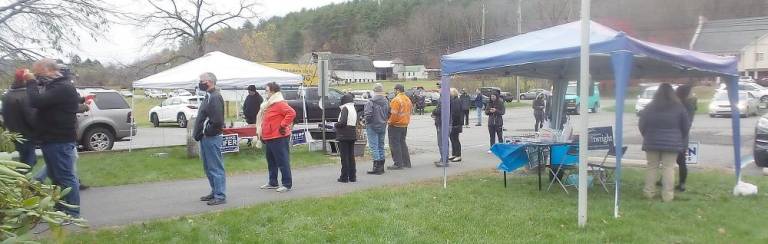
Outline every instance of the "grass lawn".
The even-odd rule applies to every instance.
[[[78,173],[83,182],[91,186],[110,186],[130,184],[174,180],[200,178],[204,177],[201,160],[197,158],[186,158],[186,147],[176,147],[136,150],[132,152],[108,152],[81,154],[78,163]],[[226,171],[229,175],[249,172],[266,171],[267,166],[266,159],[261,150],[247,148],[243,146],[240,153],[226,153],[224,158]],[[315,152],[309,152],[305,146],[294,147],[291,156],[291,165],[295,168],[331,163],[337,160]],[[161,152],[169,153],[165,159],[154,155]]]
[[[689,178],[689,192],[678,194],[674,202],[664,204],[659,200],[647,200],[642,197],[643,170],[627,169],[624,178],[622,216],[619,220],[612,217],[613,196],[596,187],[591,190],[588,227],[581,230],[576,224],[576,194],[567,195],[560,190],[540,192],[535,189],[535,176],[511,176],[509,188],[503,188],[500,175],[496,172],[488,171],[452,178],[447,189],[443,189],[440,182],[434,181],[403,186],[382,188],[333,197],[304,199],[263,204],[213,213],[152,222],[124,227],[70,234],[67,243],[351,243],[764,243],[768,242],[768,232],[764,231],[766,193],[755,197],[737,198],[730,195],[734,176],[715,172],[695,172]],[[768,182],[759,178],[747,178],[751,182],[757,182],[761,190],[768,188]]]
[[[710,101],[711,100],[698,100],[696,114],[707,114]],[[633,101],[631,102],[626,102],[625,105],[624,113],[636,113],[635,108],[635,102]],[[615,112],[616,108],[615,106],[611,106],[604,108],[603,111]]]

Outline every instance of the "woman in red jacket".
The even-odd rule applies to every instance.
[[[261,108],[257,116],[257,135],[264,144],[266,157],[268,164],[269,178],[269,182],[261,187],[261,189],[275,189],[279,192],[285,192],[290,191],[292,187],[292,183],[289,152],[291,129],[292,124],[296,114],[284,99],[280,90],[280,86],[273,82],[266,85],[266,90],[267,100],[261,104]],[[278,171],[282,173],[281,187],[277,185]]]

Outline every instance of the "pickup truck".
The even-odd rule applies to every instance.
[[[307,122],[322,122],[322,110],[320,107],[320,98],[317,87],[305,87],[305,93],[307,113]],[[340,112],[340,100],[344,93],[332,88],[329,88],[327,98],[324,102],[326,121],[337,122]],[[281,90],[285,100],[297,113],[293,123],[303,123],[304,119],[303,100],[299,94],[299,90],[296,88],[287,88]],[[362,116],[364,106],[367,101],[357,100],[355,102],[355,107],[358,112],[358,116]]]

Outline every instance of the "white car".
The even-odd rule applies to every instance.
[[[180,96],[178,97],[174,97],[167,99],[161,103],[161,105],[153,107],[149,112],[150,121],[154,127],[159,127],[160,123],[176,123],[181,128],[186,128],[188,124],[188,120],[198,114],[199,102],[203,100],[203,97],[199,96]]]
[[[752,93],[754,96],[758,98],[760,102],[764,103],[768,103],[768,88],[766,88],[756,83],[752,82],[740,82],[738,83],[739,89],[739,91],[744,91]],[[718,92],[727,90],[725,84],[721,84],[720,88],[718,88]]]
[[[131,91],[127,90],[120,90],[119,92],[122,96],[127,97],[133,97],[133,93]]]
[[[190,92],[184,89],[179,89],[172,91],[169,95],[169,97],[189,96],[193,96],[194,95]]]
[[[656,86],[652,86],[648,87],[639,95],[638,96],[635,106],[636,112],[638,113],[644,109],[652,100],[655,94],[659,87],[657,84]],[[672,85],[673,89],[677,89],[678,85]]]
[[[354,95],[355,100],[367,100],[373,97],[374,96],[374,92],[371,90],[352,90],[348,92]]]
[[[151,98],[156,98],[154,99],[161,98],[167,98],[168,96],[168,95],[160,90],[150,89],[146,89],[145,92],[146,97]]]
[[[710,103],[709,108],[709,113],[710,117],[723,116],[730,117],[731,113],[731,105],[728,96],[727,92],[719,91],[714,96]],[[759,102],[757,98],[752,93],[748,92],[740,91],[739,94],[739,102],[737,106],[738,107],[740,116],[745,118],[751,115],[758,115],[758,110]]]

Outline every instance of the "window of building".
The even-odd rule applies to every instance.
[[[756,61],[763,61],[764,59],[764,53],[756,53]]]

